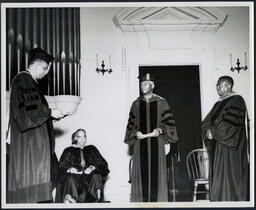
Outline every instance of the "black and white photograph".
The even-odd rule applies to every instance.
[[[1,208],[141,208],[254,207],[254,22],[254,3],[249,1],[225,2],[200,2],[37,2],[1,3],[1,142]]]

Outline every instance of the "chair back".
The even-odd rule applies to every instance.
[[[132,171],[133,155],[130,159],[129,164],[129,178],[128,183],[131,183]]]
[[[209,157],[208,153],[206,149],[195,149],[188,153],[187,157],[186,158],[187,169],[190,181],[191,180],[208,180],[209,170]]]

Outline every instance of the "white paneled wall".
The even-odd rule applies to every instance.
[[[112,22],[113,15],[118,12],[119,8],[81,8],[81,61],[82,65],[81,86],[81,95],[83,99],[75,115],[58,122],[54,125],[62,130],[64,134],[56,139],[56,153],[59,158],[64,148],[71,144],[71,134],[78,128],[83,128],[87,130],[88,141],[96,146],[109,163],[110,173],[105,190],[106,200],[113,202],[129,202],[130,185],[128,181],[128,165],[130,157],[127,153],[128,147],[123,143],[130,104],[139,95],[137,78],[139,65],[159,65],[200,64],[201,105],[203,118],[208,112],[217,98],[215,87],[219,75],[231,75],[235,81],[234,90],[242,94],[249,105],[250,103],[250,79],[251,65],[248,72],[232,73],[230,69],[229,52],[233,53],[233,58],[240,58],[243,66],[243,53],[249,50],[249,25],[248,21],[249,15],[248,8],[235,7],[237,8],[221,8],[229,15],[225,24],[214,34],[199,34],[176,32],[133,33],[123,34]],[[99,56],[99,60],[104,59],[108,68],[108,55],[111,54],[113,73],[102,76],[95,71],[96,65],[96,52]]]

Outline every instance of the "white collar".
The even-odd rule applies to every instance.
[[[82,150],[86,145],[82,148],[79,146],[75,144],[70,145],[75,148],[80,148]]]
[[[233,92],[230,93],[230,94],[222,98],[220,96],[218,101],[222,101],[232,96],[237,95],[237,93]]]
[[[37,83],[39,82],[33,77],[33,76],[31,72],[27,69],[25,69],[27,70],[23,72],[26,73],[30,74],[33,80]]]
[[[154,93],[151,94],[151,95],[147,97],[145,95],[144,98],[146,101],[147,103],[154,95]]]

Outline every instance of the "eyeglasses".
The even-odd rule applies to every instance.
[[[228,85],[226,84],[217,84],[216,87],[220,88],[225,87]]]

